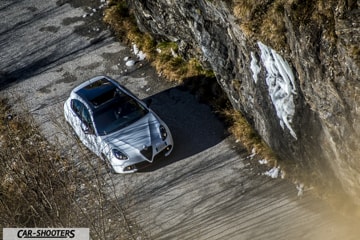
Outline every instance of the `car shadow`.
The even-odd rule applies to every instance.
[[[214,113],[209,105],[200,102],[195,94],[191,93],[185,86],[179,86],[164,91],[143,100],[152,99],[152,103],[150,108],[154,110],[159,117],[168,125],[172,134],[174,142],[174,147],[172,152],[169,157],[157,156],[155,161],[150,165],[138,171],[141,172],[145,172],[154,171],[201,152],[216,145],[228,136],[228,133],[223,123],[218,116]]]

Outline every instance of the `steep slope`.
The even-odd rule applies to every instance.
[[[359,122],[360,54],[359,48],[360,32],[360,14],[359,1],[344,0],[340,1],[299,1],[269,0],[259,1],[255,4],[245,0],[221,1],[200,0],[196,1],[154,0],[134,0],[128,2],[135,15],[141,30],[149,32],[156,38],[178,42],[180,54],[186,58],[195,56],[207,67],[213,69],[220,85],[227,94],[234,107],[242,112],[266,142],[283,159],[297,162],[298,167],[309,170],[325,179],[335,176],[347,193],[353,196],[355,200],[360,200],[360,170],[358,140],[360,132]]]

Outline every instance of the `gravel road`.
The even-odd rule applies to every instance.
[[[106,180],[115,184],[109,199],[116,195],[125,206],[127,214],[153,239],[314,239],[358,239],[359,235],[351,220],[334,213],[324,202],[315,198],[310,189],[300,198],[295,185],[284,180],[270,178],[261,174],[261,170],[250,163],[251,159],[248,153],[238,148],[232,138],[226,134],[226,130],[207,105],[199,103],[194,95],[181,86],[166,82],[158,76],[145,60],[130,68],[125,66],[124,57],[134,57],[130,48],[116,41],[109,30],[100,20],[103,6],[100,0],[93,1],[89,0],[73,1],[0,0],[0,86],[1,96],[8,96],[16,109],[25,108],[31,112],[46,137],[55,145],[60,140],[62,150],[66,155],[78,149],[66,138],[68,129],[59,128],[56,122],[63,122],[62,105],[73,87],[94,75],[104,74],[113,77],[140,97],[153,99],[153,108],[168,124],[174,137],[175,147],[172,156],[162,160],[147,170],[131,175],[107,175]]]

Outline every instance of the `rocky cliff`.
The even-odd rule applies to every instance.
[[[360,2],[355,0],[325,1],[301,1],[267,0],[254,2],[242,0],[224,1],[200,0],[195,1],[185,0],[128,0],[128,4],[135,14],[139,26],[141,30],[151,33],[154,38],[178,42],[180,54],[186,57],[197,57],[205,67],[211,68],[215,73],[218,81],[236,109],[240,110],[265,141],[281,158],[296,161],[305,169],[312,168],[317,169],[316,173],[336,177],[347,192],[360,202],[360,150],[358,141],[360,134],[360,60]]]

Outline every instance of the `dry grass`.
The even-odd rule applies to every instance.
[[[138,28],[135,20],[126,5],[126,1],[122,0],[112,0],[108,8],[105,12],[104,21],[109,24],[121,41],[131,44],[134,43],[146,54],[147,58],[155,68],[159,74],[169,80],[181,83],[184,79],[202,75],[213,76],[213,73],[203,68],[199,61],[194,58],[186,60],[180,56],[176,56],[178,47],[176,43],[172,42],[163,42],[157,43],[149,34],[141,32]]]
[[[11,107],[6,100],[0,98],[0,223],[0,227],[89,227],[91,239],[134,239],[139,236],[146,240],[146,235],[127,219],[124,209],[127,203],[120,202],[109,193],[112,189],[111,182],[104,180],[109,176],[103,173],[104,165],[94,164],[87,150],[80,146],[77,147],[78,157],[82,160],[81,164],[76,163],[76,159],[70,160],[46,140],[41,134],[30,114],[25,111],[21,111],[21,115],[13,113]],[[57,126],[61,127],[57,119],[51,119]],[[60,128],[65,133],[69,133],[69,128]],[[72,135],[68,134],[67,139],[73,139]],[[58,146],[65,145],[59,141]]]
[[[139,48],[146,54],[149,59],[152,59],[155,51],[155,43],[152,37],[148,34],[140,32],[136,24],[135,18],[131,15],[128,8],[125,0],[114,0],[110,2],[109,7],[105,11],[103,21],[109,24],[120,41],[125,42],[129,44],[136,43]]]
[[[258,134],[248,122],[244,116],[238,111],[229,107],[225,109],[220,113],[226,117],[227,121],[230,121],[230,126],[229,130],[234,136],[249,152],[254,152],[262,158],[267,159],[269,164],[273,166],[277,166],[277,157],[275,154],[267,145],[261,138]]]
[[[284,34],[285,30],[284,15],[284,4],[285,0],[263,0],[259,1],[241,0],[235,0],[233,3],[233,12],[234,16],[238,19],[240,23],[240,27],[245,35],[250,38],[254,38],[259,40],[270,45],[275,49],[280,49],[286,47],[286,38]]]
[[[157,45],[157,53],[155,57],[152,62],[152,64],[155,68],[159,74],[160,74],[170,81],[176,81],[180,82],[186,77],[191,75],[195,75],[198,73],[192,73],[191,68],[190,70],[191,64],[187,61],[186,61],[181,57],[177,55],[178,47],[176,43],[172,42],[162,42]]]
[[[204,75],[211,74],[204,70],[201,65],[197,60],[193,58],[187,61],[181,57],[177,56],[175,57],[171,55],[160,53],[152,63],[152,64],[156,69],[158,73],[159,73],[167,79],[171,81],[176,81],[174,82],[182,83],[185,79],[195,77],[200,75]]]
[[[0,121],[1,149],[0,153],[1,189],[1,213],[3,226],[51,226],[62,225],[71,222],[71,214],[72,209],[68,207],[69,205],[68,198],[63,198],[64,195],[70,195],[74,194],[74,186],[66,184],[65,181],[70,181],[75,177],[71,175],[70,166],[57,153],[39,134],[36,128],[32,126],[19,116],[13,116],[9,114],[10,109],[5,100],[1,100],[0,105],[1,120]]]
[[[262,0],[258,1],[242,0],[233,0],[233,14],[238,19],[240,27],[247,37],[256,41],[261,41],[270,46],[279,52],[289,51],[286,37],[285,14],[289,17],[296,28],[300,26],[312,26],[310,30],[317,29],[323,32],[324,38],[329,44],[334,45],[336,42],[336,37],[334,25],[334,12],[333,8],[337,3],[334,1],[319,0],[321,1],[309,0]]]
[[[351,44],[353,45],[350,45],[347,49],[348,52],[351,57],[355,60],[358,65],[360,65],[360,49],[359,45]]]

